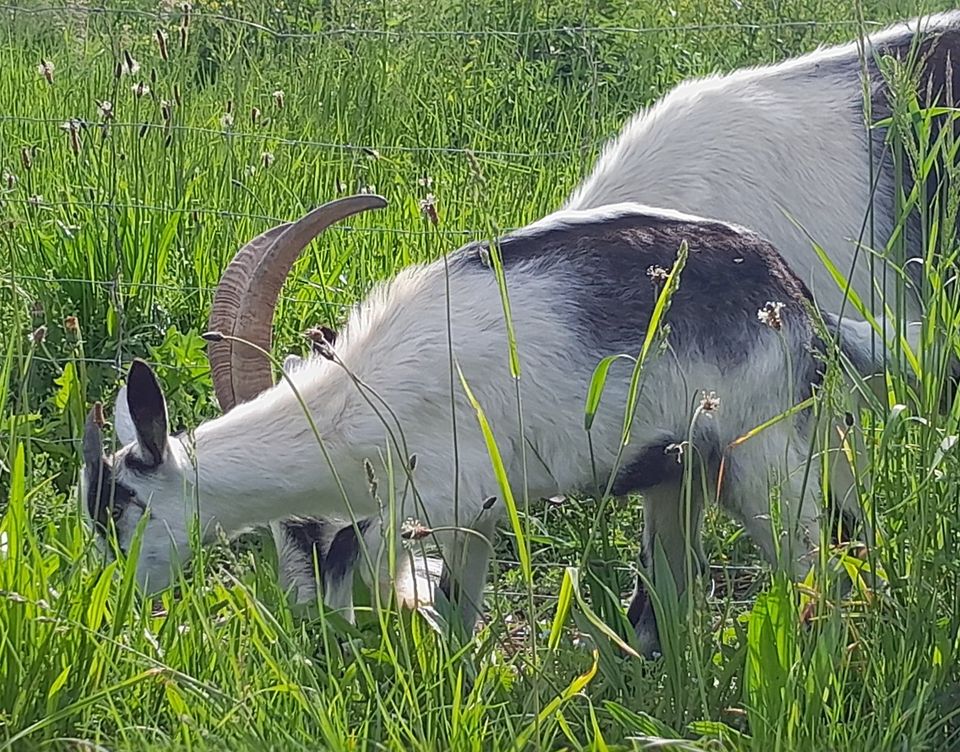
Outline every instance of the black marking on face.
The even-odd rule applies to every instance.
[[[89,466],[84,470],[87,474],[87,511],[97,533],[105,538],[109,528],[109,517],[113,518],[114,523],[119,520],[130,503],[143,508],[134,491],[115,479],[112,466],[108,459],[103,458],[99,465],[99,472]]]

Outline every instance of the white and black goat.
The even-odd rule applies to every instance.
[[[555,214],[498,240],[522,364],[523,437],[518,434],[516,383],[508,366],[507,335],[498,283],[486,243],[471,243],[443,260],[406,269],[373,291],[352,313],[338,338],[334,358],[312,358],[272,387],[268,352],[275,299],[294,260],[312,238],[336,220],[386,203],[377,196],[358,196],[332,202],[249,243],[232,262],[217,294],[215,317],[231,310],[210,352],[217,392],[237,402],[226,414],[177,437],[169,437],[165,401],[153,372],[139,360],[132,365],[116,414],[135,440],[106,457],[95,405],[85,427],[83,491],[87,510],[101,533],[114,526],[120,548],[127,550],[138,522],[146,525],[137,563],[139,578],[151,589],[167,586],[172,565],[189,557],[188,528],[197,515],[206,535],[216,523],[228,533],[298,515],[334,520],[418,519],[426,526],[471,530],[443,535],[444,569],[441,585],[471,625],[479,608],[499,506],[486,501],[501,494],[474,411],[462,388],[451,389],[448,349],[490,422],[509,478],[519,485],[525,444],[527,489],[532,498],[594,488],[614,471],[631,368],[621,362],[612,367],[588,442],[582,406],[594,369],[602,357],[640,351],[656,300],[658,270],[671,268],[682,242],[690,252],[668,315],[669,346],[646,364],[629,446],[613,483],[614,494],[643,493],[645,508],[645,552],[659,539],[677,582],[684,583],[687,550],[699,563],[699,524],[704,502],[694,485],[693,506],[686,517],[680,502],[684,461],[690,461],[710,486],[724,457],[723,483],[710,491],[742,523],[771,560],[785,561],[795,574],[805,571],[819,542],[821,454],[807,473],[807,457],[817,422],[807,409],[731,449],[731,442],[810,395],[822,379],[821,344],[811,320],[809,291],[767,241],[733,225],[630,204]],[[831,320],[849,357],[866,373],[883,367],[870,359],[869,324]],[[656,629],[650,605],[639,587],[631,611],[643,649],[656,647]],[[778,487],[784,528],[774,531],[768,515],[771,486]],[[370,467],[379,483],[379,498],[396,500],[388,519],[370,490]],[[705,392],[719,394],[719,408],[710,400],[691,428],[691,415]],[[757,318],[773,302],[773,328]],[[836,497],[854,501],[842,488]]]
[[[815,254],[806,232],[828,252],[839,270],[851,274],[851,288],[866,302],[874,285],[889,297],[897,275],[857,246],[870,240],[867,218],[872,209],[873,246],[882,251],[896,226],[894,165],[884,129],[868,129],[864,93],[869,91],[869,119],[875,122],[890,114],[889,92],[876,60],[885,54],[913,63],[922,105],[955,103],[960,95],[960,11],[900,23],[857,42],[826,48],[777,64],[684,82],[630,121],[605,150],[594,169],[566,202],[565,209],[586,209],[630,201],[703,215],[747,226],[766,237],[813,292],[822,311],[860,318],[859,312],[850,305],[843,308],[844,293]],[[286,583],[296,583],[301,599],[314,595],[314,555],[319,556],[329,604],[348,604],[353,560],[357,560],[355,530],[330,521],[298,520],[273,525]],[[919,289],[920,264],[905,264],[907,275],[906,319],[916,322],[920,315]],[[908,256],[920,256],[918,214],[911,212],[906,227]],[[377,543],[376,529],[367,525],[369,544]]]
[[[882,56],[895,57],[913,68],[921,106],[960,104],[960,10],[905,21],[845,45],[827,47],[774,65],[755,67],[683,82],[629,121],[606,147],[594,169],[565,203],[565,209],[585,209],[629,201],[710,217],[748,227],[772,242],[795,274],[809,286],[822,309],[839,315],[845,294],[812,249],[811,238],[819,244],[865,302],[871,301],[871,290],[878,289],[893,309],[897,270],[884,268],[883,258],[871,265],[870,255],[883,252],[897,225],[895,193],[899,188],[886,128],[866,127],[891,114],[890,91],[877,63]],[[906,264],[907,283],[906,319],[917,322],[922,314],[919,294],[920,264]],[[918,214],[912,212],[905,228],[908,257],[921,257]],[[860,314],[848,304],[843,313],[859,318]],[[936,187],[937,175],[930,176],[927,189]],[[872,209],[873,245],[868,218]],[[900,267],[905,260],[889,259]]]

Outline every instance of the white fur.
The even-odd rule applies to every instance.
[[[478,534],[442,535],[446,562],[463,592],[461,607],[467,624],[472,623],[480,604],[495,523],[505,507],[473,409],[459,385],[454,391],[460,475],[454,478],[444,265],[437,263],[409,268],[376,289],[354,312],[338,340],[337,355],[345,366],[320,358],[308,360],[275,387],[183,437],[170,439],[165,462],[150,474],[126,469],[122,450],[113,462],[117,479],[149,505],[149,517],[138,564],[138,576],[150,589],[167,585],[171,563],[189,557],[187,527],[197,512],[204,531],[217,524],[229,533],[295,515],[340,519],[387,518],[379,500],[395,499],[394,519],[415,518],[430,527],[466,527]],[[519,436],[515,384],[508,365],[507,337],[495,275],[456,265],[449,276],[454,357],[492,427],[516,499],[521,499],[525,445],[527,490],[532,499],[593,487],[592,462],[581,409],[593,367],[563,311],[574,281],[516,261],[507,276],[514,323],[522,361],[521,393],[525,434]],[[722,448],[798,402],[786,377],[781,341],[771,334],[760,338],[739,364],[720,369],[708,354],[688,351],[655,359],[647,366],[625,462],[645,448],[691,437],[694,450]],[[810,435],[787,419],[731,451],[719,500],[746,528],[771,559],[784,561],[795,575],[811,565],[819,534],[819,454],[805,475]],[[593,447],[599,482],[604,483],[614,467],[630,374],[627,364],[613,366],[593,428]],[[648,494],[647,536],[662,538],[672,561],[683,554],[685,537],[664,504],[650,506],[650,499],[672,496],[670,487]],[[436,573],[413,562],[398,573],[403,593],[431,583]],[[398,451],[364,393],[376,393],[397,417],[385,419],[403,448]],[[779,488],[785,528],[774,530],[767,511],[770,486]],[[691,419],[703,390],[721,395],[720,410]],[[351,612],[348,584],[341,582],[326,600]],[[131,508],[117,526],[123,540],[129,540],[139,515]],[[292,389],[303,399],[331,460],[329,465]],[[400,466],[414,452],[418,458],[411,487]],[[371,496],[364,461],[376,469],[378,498]],[[312,583],[302,570],[287,582],[310,592]],[[391,484],[384,459],[389,455],[396,470]],[[482,507],[489,496],[501,498],[491,510]],[[709,499],[697,498],[696,517]],[[791,359],[811,357],[801,348]],[[617,210],[645,213],[643,206]]]
[[[827,253],[841,272],[848,275],[871,199],[870,160],[863,110],[863,93],[859,75],[831,73],[832,61],[858,58],[858,41],[843,45],[826,48],[781,63],[685,81],[629,121],[621,132],[605,149],[592,172],[574,192],[564,208],[583,209],[631,201],[729,221],[751,228],[772,242],[796,274],[807,283],[822,309],[839,314],[844,294],[814,252],[806,231]],[[900,37],[906,29],[932,31],[960,24],[960,11],[902,23],[870,36],[864,54],[871,55],[872,46]],[[873,283],[866,249],[860,251],[851,284],[864,300],[869,300]],[[893,218],[877,210],[873,248],[882,251],[890,235]],[[920,318],[919,303],[910,296],[907,313],[910,319]],[[887,271],[886,299],[893,302],[894,272]],[[883,263],[876,263],[876,273],[882,281]],[[848,303],[846,315],[859,316]],[[879,188],[890,191],[889,181]],[[869,246],[869,233],[861,238]]]

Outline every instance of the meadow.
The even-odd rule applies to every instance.
[[[303,331],[318,324],[336,326],[372,283],[407,265],[543,216],[560,205],[628,116],[686,77],[778,60],[889,21],[949,6],[885,0],[679,0],[675,3],[478,0],[464,4],[415,0],[119,1],[52,6],[31,2],[0,5],[0,316],[0,726],[0,749],[174,749],[489,750],[511,749],[909,750],[960,750],[960,484],[955,450],[960,406],[942,403],[942,383],[922,378],[919,390],[891,374],[888,400],[865,415],[875,473],[870,509],[881,533],[868,560],[878,586],[845,598],[770,576],[742,531],[712,512],[705,528],[715,588],[691,595],[708,608],[675,615],[662,658],[647,662],[622,651],[620,603],[630,590],[641,525],[638,503],[574,499],[531,502],[522,519],[533,578],[523,576],[518,539],[507,526],[497,549],[483,627],[471,643],[457,644],[429,614],[363,611],[355,628],[316,605],[296,606],[278,586],[270,537],[252,534],[212,549],[185,584],[154,602],[139,595],[125,561],[105,565],[92,553],[76,490],[82,420],[94,399],[110,405],[131,358],[143,357],[158,369],[177,428],[217,414],[201,335],[218,276],[237,248],[258,232],[338,195],[367,189],[387,196],[390,206],[329,231],[297,265],[277,310],[279,351],[304,352]],[[942,282],[934,283],[937,315],[955,333],[960,305]],[[930,327],[920,371],[952,346]],[[930,245],[951,252],[954,236],[944,228]],[[437,210],[436,225],[420,209],[429,195]]]

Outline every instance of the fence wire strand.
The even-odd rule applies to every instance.
[[[758,23],[740,22],[662,26],[589,25],[585,5],[582,24],[523,29],[429,29],[403,28],[387,29],[344,27],[308,31],[290,28],[279,28],[248,18],[191,8],[190,16],[244,29],[279,40],[321,40],[337,38],[368,38],[389,41],[406,39],[519,39],[570,35],[584,39],[609,36],[651,36],[682,33],[701,34],[792,29],[819,29],[878,28],[884,25],[877,21],[839,20],[824,21],[815,19]],[[520,151],[505,149],[477,149],[436,145],[373,145],[293,138],[267,133],[146,121],[109,121],[109,128],[163,131],[223,138],[241,142],[355,154],[398,154],[473,157],[483,160],[544,160],[586,156],[603,146],[607,139],[596,132],[599,121],[596,97],[590,99],[590,137],[574,148],[540,151]],[[202,206],[164,206],[130,202],[45,200],[40,203],[7,195],[3,201],[37,210],[79,208],[89,210],[118,211],[134,210],[158,214],[188,214],[280,224],[291,218]],[[180,6],[154,10],[64,3],[29,8],[14,4],[0,4],[0,11],[9,18],[18,16],[37,17],[68,14],[90,17],[145,18],[161,24],[176,21],[184,16]],[[21,281],[39,285],[55,283],[118,289],[152,289],[189,294],[213,294],[215,286],[206,286],[18,274],[5,273],[0,280],[5,287]],[[425,229],[337,224],[330,229],[336,232],[384,234],[403,236],[444,236],[462,240],[484,237],[486,229]],[[78,357],[75,351],[59,359],[35,350],[18,358],[50,366],[60,366],[70,361],[111,368],[121,377],[125,357],[122,350],[113,358]],[[75,113],[59,117],[0,114],[0,125],[62,126],[71,121],[95,128],[103,123],[78,118]],[[757,578],[763,575],[762,565],[725,563],[709,565],[710,572],[731,578],[739,574]],[[81,438],[44,438],[40,436],[20,437],[34,443],[70,446],[80,452]],[[283,295],[284,303],[314,307],[341,305],[319,300],[306,301]],[[593,46],[586,46],[591,82],[596,90],[597,62]],[[733,597],[731,589],[729,598],[709,596],[710,603],[723,602],[739,608],[751,602]],[[528,594],[489,586],[486,591],[515,599]],[[610,568],[617,572],[635,574],[635,567],[611,562]],[[562,564],[556,561],[531,562],[536,569],[554,569]],[[147,358],[151,367],[174,368],[178,365]],[[555,594],[537,593],[534,597],[548,601],[558,600]],[[519,561],[497,559],[500,565],[519,567]],[[9,435],[0,434],[0,444],[13,438]],[[503,233],[519,229],[507,227]]]
[[[708,24],[687,24],[667,26],[592,26],[586,25],[545,27],[519,30],[511,29],[387,29],[344,27],[313,31],[305,31],[272,28],[261,22],[245,18],[191,8],[190,16],[213,20],[223,24],[241,26],[279,39],[294,40],[325,39],[335,37],[369,37],[393,39],[412,38],[521,38],[557,35],[653,35],[667,33],[706,33],[728,31],[757,31],[790,28],[859,28],[862,22],[852,19],[823,21],[815,19],[768,22],[732,22]],[[25,15],[41,15],[71,13],[85,15],[111,15],[150,18],[163,22],[178,17],[182,12],[113,7],[65,4],[26,8],[18,5],[0,4],[0,11]],[[866,21],[862,24],[869,27],[881,27],[880,22]]]

